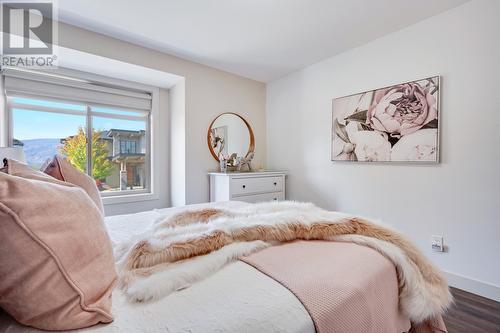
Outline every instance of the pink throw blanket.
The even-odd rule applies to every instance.
[[[327,333],[340,332],[345,333],[374,332],[394,333],[409,332],[410,323],[407,317],[402,314],[398,306],[398,282],[395,268],[391,261],[373,249],[351,243],[316,241],[298,241],[265,249],[241,259],[286,287],[301,301],[311,316],[318,333]],[[447,332],[440,317],[434,322],[428,322],[412,328],[412,332],[425,333]]]

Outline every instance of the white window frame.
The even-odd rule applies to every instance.
[[[151,94],[151,109],[149,113],[149,121],[146,121],[146,169],[148,173],[146,189],[134,190],[124,190],[113,192],[100,193],[104,205],[108,205],[142,201],[159,200],[160,175],[159,158],[160,151],[159,118],[159,88],[138,83],[121,80],[78,71],[59,68],[55,74],[69,77],[81,80],[86,80],[106,86],[114,86],[142,91]],[[86,115],[87,131],[87,137],[91,137],[92,125],[92,116],[103,116],[107,118],[124,119],[130,119],[135,117],[132,116],[113,114],[91,111],[92,107],[100,107],[109,108],[113,105],[102,105],[72,100],[81,104],[87,105]],[[13,145],[13,125],[12,108],[6,96],[5,89],[3,89],[2,94],[4,98],[4,111],[1,115],[7,127],[6,139],[9,145]],[[54,98],[41,95],[37,96],[32,94],[12,94],[8,97],[14,96],[34,98],[57,102],[71,102],[71,100]],[[85,116],[85,113],[76,111],[72,112],[67,110],[56,113],[76,114]],[[90,171],[90,158],[87,158],[88,168]],[[123,107],[115,106],[116,109],[127,109]],[[87,156],[90,156],[89,151],[87,151]],[[41,109],[38,105],[35,109]],[[90,150],[90,144],[87,149]],[[50,92],[46,95],[50,96]],[[2,75],[2,82],[4,78]]]

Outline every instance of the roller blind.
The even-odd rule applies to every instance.
[[[26,72],[22,72],[14,70],[5,70],[4,74],[5,78],[5,89],[7,96],[20,95],[28,95],[69,100],[79,101],[87,103],[102,105],[135,109],[139,110],[150,111],[152,106],[152,98],[150,93],[113,86],[108,86],[93,82],[67,77],[48,75],[42,73]]]

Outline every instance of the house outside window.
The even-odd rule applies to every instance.
[[[108,177],[107,182],[112,188],[117,187],[116,180],[120,179],[120,189],[136,189],[144,188],[145,180],[146,133],[144,130],[135,131],[115,129],[111,129],[105,133],[102,133],[103,139],[108,141],[111,146],[110,150],[114,153],[109,156],[110,160],[119,166],[119,178],[115,170],[112,175]]]

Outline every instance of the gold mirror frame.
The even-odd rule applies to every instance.
[[[240,115],[236,113],[230,112],[226,112],[219,114],[210,124],[208,128],[207,135],[207,142],[210,152],[214,158],[215,160],[219,162],[219,159],[214,150],[211,143],[210,136],[212,127],[216,120],[221,116],[227,114],[231,114],[236,116],[240,118],[245,124],[246,125],[249,132],[250,138],[250,142],[248,150],[244,157],[246,157],[249,153],[254,152],[255,147],[255,143],[254,134],[252,128],[246,119],[245,119]]]

